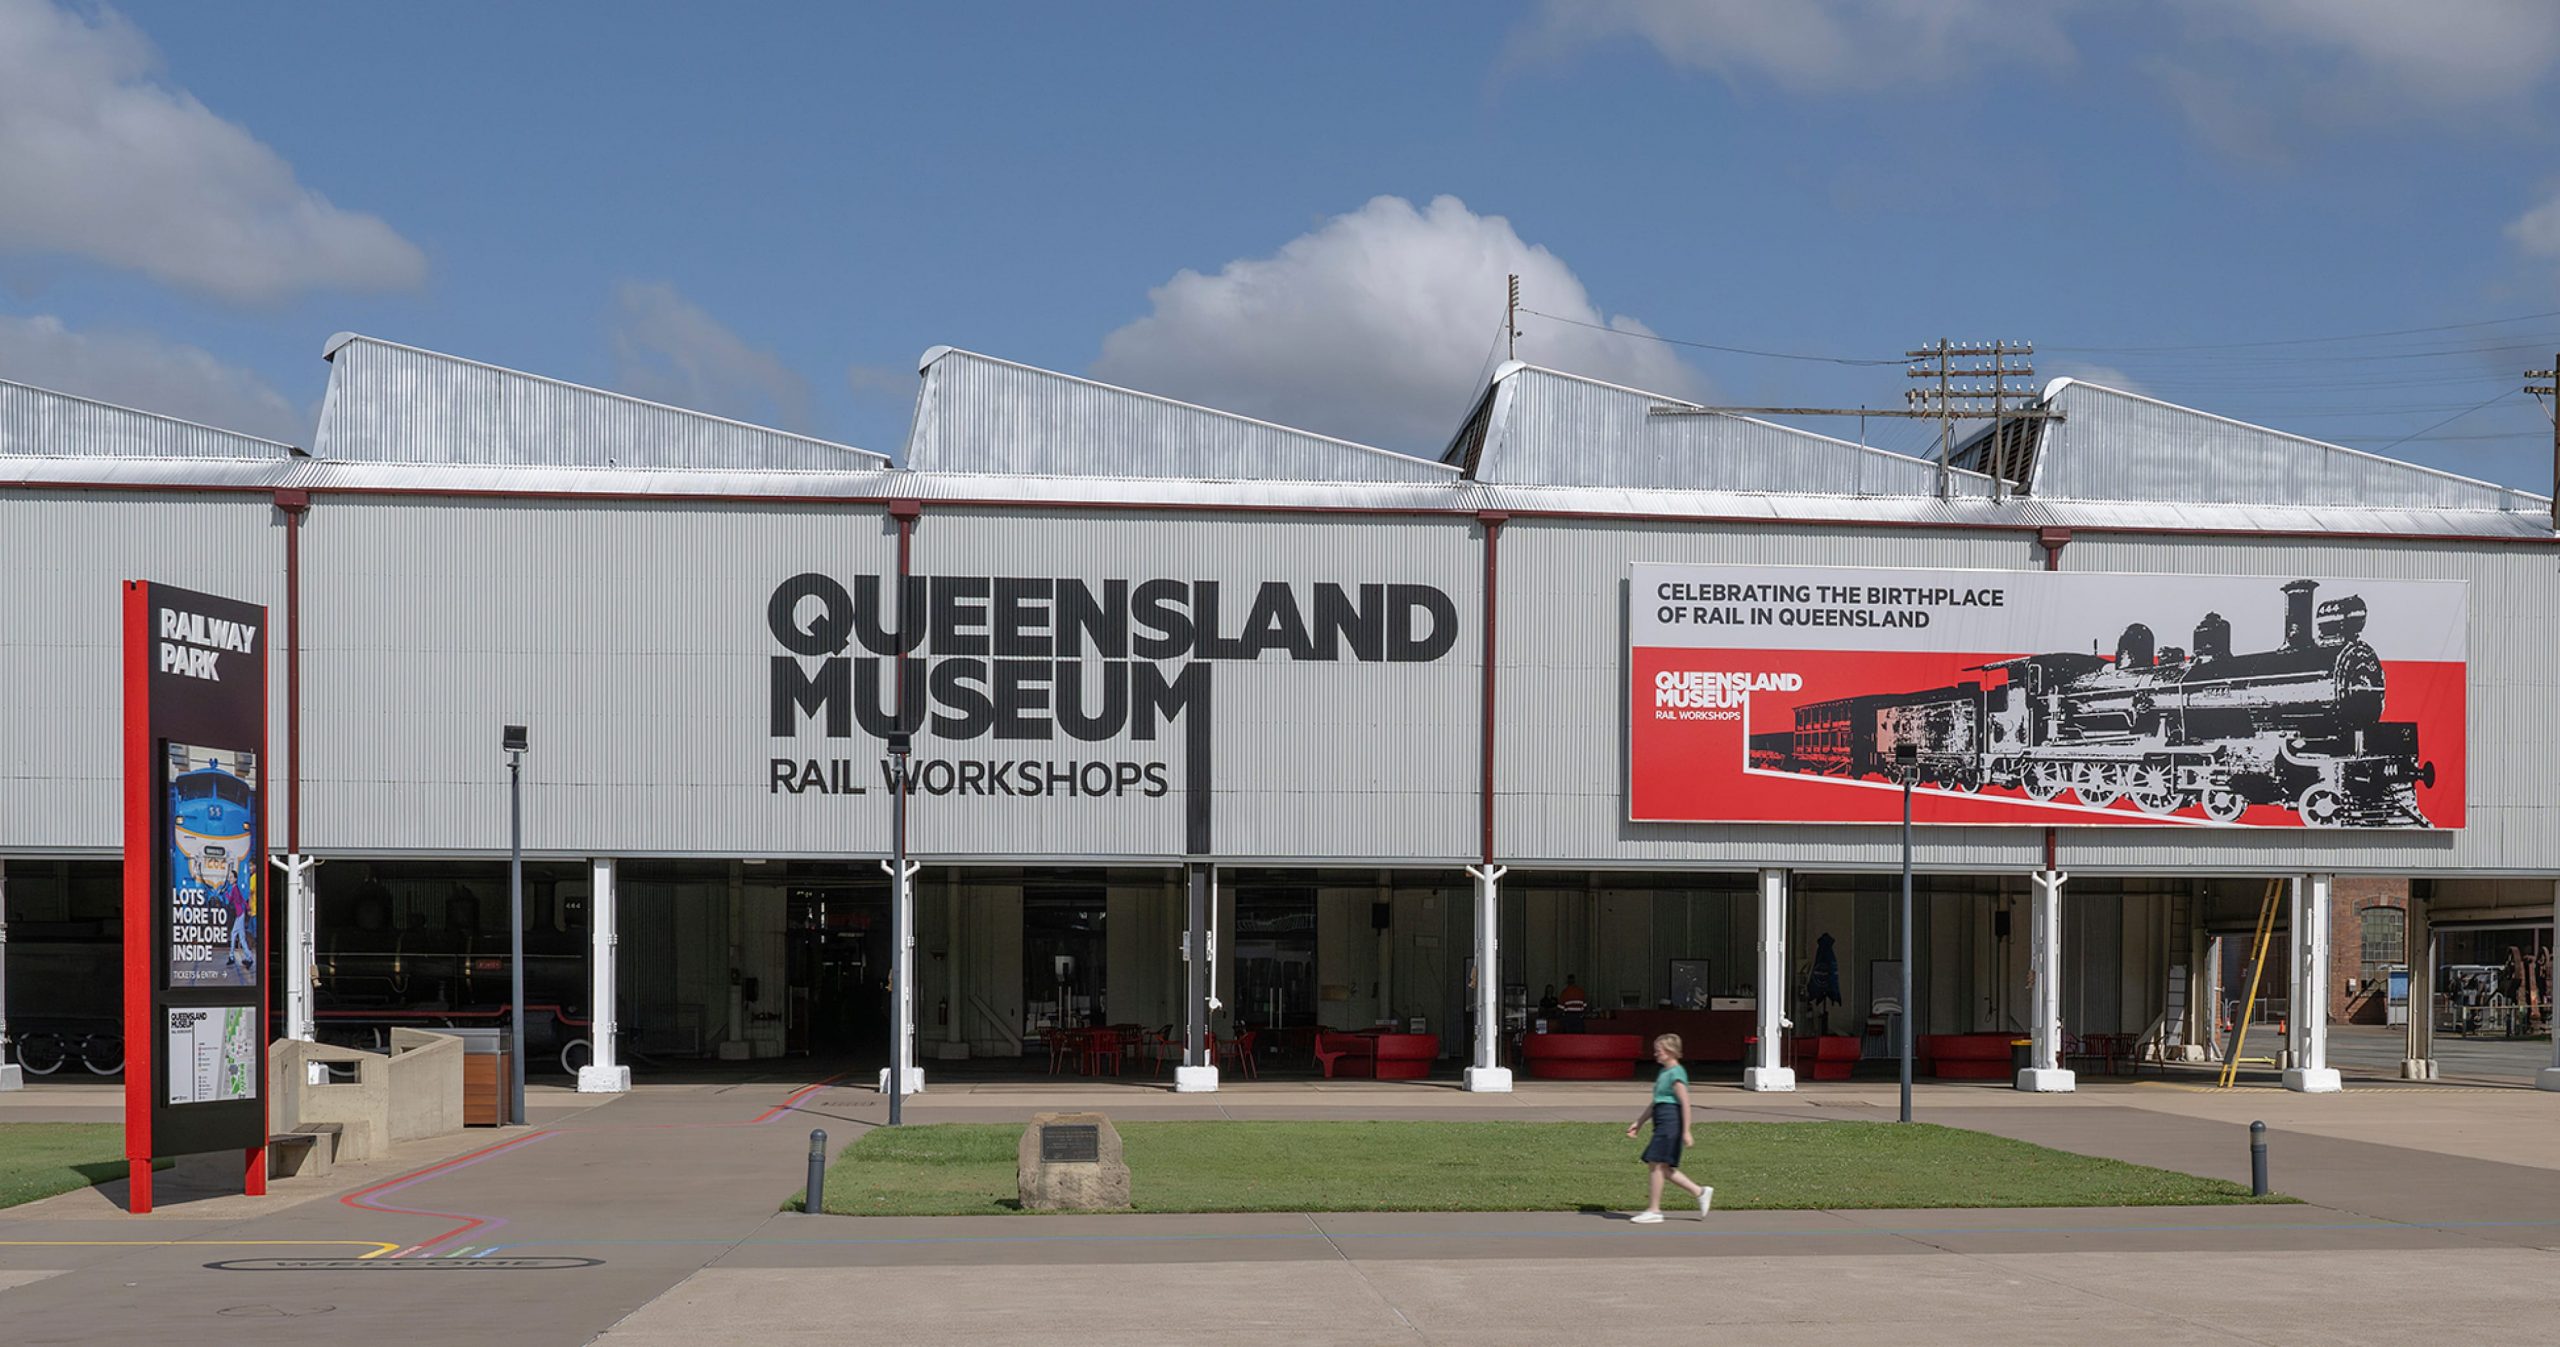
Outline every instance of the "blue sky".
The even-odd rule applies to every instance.
[[[2036,340],[2039,366],[2539,490],[2551,482],[2548,417],[2513,388],[2560,347],[2560,7],[2537,0],[2174,0],[2138,7],[2029,0],[1641,0],[1403,5],[435,6],[122,4],[111,9],[0,0],[0,375],[303,440],[325,376],[320,344],[343,328],[897,450],[912,403],[916,355],[939,342],[1134,384],[1398,448],[1436,450],[1484,371],[1510,270],[1539,314],[1524,320],[1523,358],[1688,395],[1742,402],[1899,403],[1900,371],[1679,347],[1634,336],[1869,360],[1939,337]],[[1906,424],[1870,433],[1906,447],[1926,433]]]

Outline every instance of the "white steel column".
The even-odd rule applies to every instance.
[[[6,897],[7,881],[4,862],[0,862],[0,1091],[17,1090],[23,1087],[23,1071],[12,1058],[7,1017],[7,976],[8,930]]]
[[[1790,1024],[1784,1014],[1790,977],[1786,951],[1789,872],[1779,868],[1759,871],[1759,924],[1755,994],[1757,1035],[1752,1064],[1744,1073],[1744,1089],[1762,1092],[1784,1092],[1796,1089],[1796,1073],[1783,1057],[1783,1032]]]
[[[1464,1072],[1465,1088],[1472,1092],[1510,1092],[1513,1087],[1513,1071],[1498,1064],[1501,1024],[1499,936],[1500,915],[1499,883],[1508,868],[1487,865],[1468,868],[1467,873],[1476,880],[1476,984],[1474,988],[1475,1032],[1472,1063]]]
[[[1215,1060],[1213,1015],[1219,1004],[1215,989],[1216,947],[1215,916],[1218,903],[1213,866],[1196,863],[1186,866],[1186,920],[1184,936],[1185,1044],[1183,1063],[1175,1068],[1175,1091],[1179,1093],[1214,1093],[1219,1087],[1219,1070]]]
[[[2560,1029],[2555,1029],[2553,1065],[2537,1073],[2536,1085],[2543,1090],[2560,1091]],[[2554,881],[2554,897],[2555,939],[2560,939],[2560,881]],[[2412,998],[2412,1013],[2415,1014],[2416,994],[2413,989]],[[2554,1026],[2560,1026],[2560,1016],[2553,1016]]]
[[[578,1069],[578,1093],[622,1093],[631,1090],[630,1068],[619,1062],[617,1001],[618,971],[617,862],[611,858],[592,858],[589,904],[590,940],[590,1061]]]
[[[316,904],[311,875],[319,860],[305,855],[289,854],[273,858],[273,862],[286,873],[285,911],[288,945],[285,960],[285,1037],[301,1041],[316,1042],[315,988],[316,972]]]
[[[2031,876],[2035,891],[2031,901],[2029,1029],[2032,1044],[2030,1065],[2017,1074],[2016,1089],[2034,1092],[2072,1092],[2076,1087],[2076,1073],[2061,1067],[2061,921],[2060,892],[2069,875],[2048,869]]]
[[[892,879],[891,901],[897,910],[892,925],[905,936],[893,949],[895,993],[904,1015],[893,1015],[893,1022],[904,1026],[892,1047],[891,1058],[902,1070],[903,1094],[913,1095],[925,1092],[925,1073],[915,1065],[915,1030],[913,976],[914,924],[914,877],[922,868],[919,862],[909,861],[902,868],[885,860],[880,866]],[[885,1095],[890,1087],[890,1069],[884,1066],[879,1075],[879,1091]]]
[[[2326,1060],[2326,1022],[2330,959],[2329,954],[2331,875],[2313,874],[2293,880],[2289,917],[2293,950],[2291,985],[2288,998],[2289,1036],[2292,1065],[2282,1073],[2284,1088],[2307,1093],[2337,1092],[2342,1088],[2339,1072],[2329,1067]]]

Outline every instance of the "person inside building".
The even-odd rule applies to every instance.
[[[1652,1224],[1662,1222],[1661,1199],[1666,1180],[1695,1196],[1701,1221],[1707,1217],[1714,1188],[1696,1183],[1678,1168],[1684,1149],[1694,1144],[1692,1106],[1687,1075],[1681,1059],[1683,1043],[1678,1034],[1664,1034],[1655,1039],[1651,1050],[1659,1068],[1647,1108],[1626,1130],[1630,1139],[1649,1121],[1653,1132],[1640,1159],[1649,1166],[1648,1206],[1630,1218],[1635,1223]]]
[[[1805,992],[1806,1004],[1821,1015],[1821,1032],[1828,1034],[1830,1007],[1843,1003],[1834,937],[1826,931],[1818,937]]]
[[[1552,984],[1546,984],[1537,1006],[1537,1032],[1545,1032],[1557,1026],[1560,1015],[1560,1004],[1556,987]]]
[[[1588,1009],[1588,995],[1579,983],[1578,974],[1569,974],[1565,986],[1559,994],[1558,1006],[1563,1030],[1569,1033],[1583,1033]]]

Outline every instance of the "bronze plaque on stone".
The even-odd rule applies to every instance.
[[[1051,1124],[1041,1127],[1041,1162],[1046,1163],[1098,1163],[1100,1158],[1100,1128],[1090,1124]]]

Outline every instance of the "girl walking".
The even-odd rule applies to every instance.
[[[1653,1056],[1660,1067],[1647,1108],[1626,1130],[1631,1139],[1649,1119],[1653,1132],[1641,1158],[1649,1167],[1649,1198],[1647,1208],[1629,1218],[1635,1223],[1658,1223],[1662,1221],[1661,1201],[1665,1179],[1695,1196],[1702,1221],[1710,1208],[1714,1188],[1701,1185],[1680,1171],[1679,1164],[1684,1147],[1693,1145],[1692,1110],[1687,1074],[1681,1063],[1682,1040],[1677,1034],[1664,1034],[1653,1041]]]

